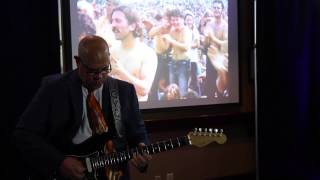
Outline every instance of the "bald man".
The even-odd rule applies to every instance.
[[[109,50],[108,45],[103,38],[96,36],[86,36],[80,42],[78,48],[78,54],[75,58],[77,69],[73,70],[62,75],[54,75],[44,78],[42,85],[21,117],[14,132],[14,138],[16,146],[24,161],[30,169],[28,171],[33,179],[47,179],[51,178],[62,179],[87,179],[95,177],[99,179],[129,179],[129,170],[127,160],[116,166],[110,166],[100,171],[95,171],[92,162],[78,156],[92,153],[98,151],[120,151],[124,150],[128,147],[142,147],[148,143],[148,139],[146,129],[139,110],[138,102],[134,86],[126,82],[114,79],[108,76],[109,72],[111,71]],[[91,115],[86,102],[88,94],[93,95],[97,101],[97,106],[100,107],[102,116],[101,119],[107,127],[104,127],[102,132],[98,132],[91,124]],[[136,154],[131,159],[132,164],[142,172],[146,170],[150,156],[145,154],[142,155]],[[108,149],[111,145],[113,149]]]

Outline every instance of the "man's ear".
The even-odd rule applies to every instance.
[[[135,31],[137,25],[135,24],[137,23],[133,23],[129,25],[129,30],[133,32],[134,31]]]
[[[78,64],[80,61],[80,57],[75,55],[74,58]]]
[[[76,62],[77,66],[78,67],[81,60],[80,61],[80,57],[75,55],[74,58]]]

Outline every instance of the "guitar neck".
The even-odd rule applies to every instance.
[[[205,128],[204,131],[200,128],[199,129],[195,128],[194,132],[189,132],[188,135],[154,143],[141,148],[135,147],[137,148],[132,148],[128,150],[120,152],[113,152],[107,154],[103,152],[97,152],[81,157],[85,162],[88,172],[89,173],[94,172],[99,169],[104,168],[108,166],[117,165],[121,163],[125,162],[131,159],[138,154],[147,154],[151,155],[181,147],[187,145],[192,145],[198,147],[204,147],[212,142],[216,142],[219,144],[223,144],[228,140],[222,129],[219,130],[210,128],[209,129]],[[91,144],[99,144],[100,140],[104,140],[102,141],[105,142],[105,138],[98,138],[98,143],[95,137],[94,139],[83,144],[82,146],[86,147]]]
[[[100,156],[90,158],[90,163],[94,169],[104,168],[104,167],[112,165],[116,165],[129,160],[133,158],[134,155],[139,154],[148,154],[150,155],[175,149],[186,145],[190,145],[191,143],[188,136],[181,136],[183,137],[178,137],[174,139],[171,139],[163,141],[159,141],[159,142],[148,145],[142,148],[132,148],[128,150],[120,152],[116,152],[107,154],[104,154]]]
[[[143,148],[135,148],[128,151],[126,152],[134,152],[131,154],[135,153],[144,154],[142,153],[151,154],[156,154],[162,152],[163,152],[177,148],[187,145],[189,145],[191,144],[189,140],[188,136],[181,136],[183,137],[178,137],[174,139],[170,139],[165,141],[160,141],[156,143],[149,145]]]

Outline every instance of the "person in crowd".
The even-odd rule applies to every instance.
[[[217,89],[216,96],[221,97],[228,97],[228,88],[227,90],[228,84],[228,23],[224,20],[223,16],[224,6],[223,1],[219,0],[215,0],[213,3],[213,20],[208,23],[205,31],[206,37],[206,41],[208,44],[208,50],[207,54],[209,58],[210,62],[213,66],[217,73],[216,84]]]
[[[169,101],[175,100],[179,100],[180,98],[180,93],[179,88],[177,84],[169,84],[166,88],[164,92],[160,94],[160,100]]]
[[[110,48],[116,43],[117,43],[117,41],[114,34],[112,30],[111,21],[111,16],[112,12],[115,7],[119,6],[119,4],[118,0],[107,0],[106,3],[106,7],[103,8],[104,14],[96,21],[96,25],[97,29],[96,35],[103,37],[107,42]]]
[[[172,57],[169,63],[169,84],[177,84],[179,87],[181,99],[186,97],[188,90],[188,84],[190,76],[190,61],[189,52],[191,48],[192,42],[192,31],[188,27],[184,25],[184,16],[182,12],[178,9],[173,9],[168,12],[168,16],[170,21],[171,27],[169,34],[166,34],[162,37],[170,44],[172,48]]]
[[[92,35],[96,34],[96,27],[92,19],[86,14],[79,14],[78,17],[79,23],[79,27],[78,31],[80,31],[80,33],[78,38],[78,42],[83,38],[88,35]]]
[[[132,83],[135,87],[138,97],[138,101],[147,101],[149,94],[155,75],[157,67],[157,58],[156,54],[153,49],[148,46],[140,40],[142,29],[140,20],[136,12],[131,8],[127,6],[119,6],[113,10],[112,15],[112,29],[115,35],[116,39],[121,41],[121,43],[114,46],[110,49],[111,55],[111,63],[113,67],[111,74],[113,77]]]
[[[171,27],[170,23],[168,19],[167,12],[159,12],[154,18],[158,21],[157,22],[150,30],[148,34],[150,38],[153,38],[155,42],[155,46],[154,48],[157,55],[158,62],[158,66],[156,72],[155,78],[150,92],[150,100],[160,100],[160,94],[164,92],[166,88],[169,83],[169,79],[168,77],[169,73],[168,68],[168,64],[171,59],[171,48],[170,43],[165,40],[164,35],[169,34]]]
[[[185,15],[184,20],[185,24],[192,32],[192,41],[191,48],[189,52],[190,62],[191,62],[190,67],[190,75],[189,88],[191,88],[196,94],[201,95],[202,92],[201,91],[199,81],[199,77],[201,73],[200,66],[200,49],[199,51],[200,45],[200,35],[198,30],[195,25],[194,20],[194,16],[192,12],[188,10],[184,13]]]

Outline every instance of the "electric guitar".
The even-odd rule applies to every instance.
[[[93,136],[84,142],[79,145],[74,149],[81,150],[74,155],[67,155],[80,159],[84,164],[87,170],[85,179],[90,180],[97,180],[101,179],[101,172],[107,167],[116,166],[129,160],[133,158],[134,155],[139,154],[147,154],[151,155],[171,150],[188,145],[192,145],[198,147],[203,147],[213,142],[220,144],[224,144],[227,140],[227,138],[222,129],[203,128],[195,128],[194,132],[189,132],[186,136],[178,137],[154,143],[141,148],[136,147],[125,151],[120,152],[116,152],[106,153],[102,151],[96,151],[86,154],[89,150],[88,147],[92,147],[92,145],[99,145],[101,148],[106,141],[110,140],[110,138],[106,136],[99,135],[97,136]]]

